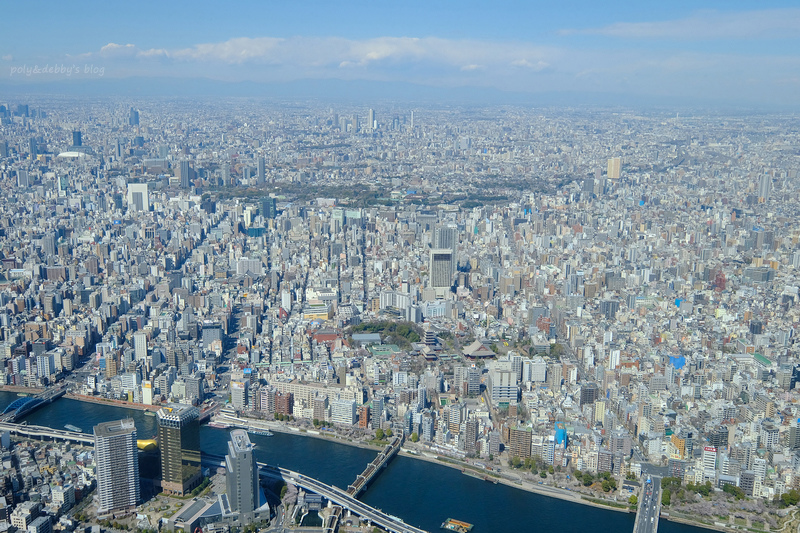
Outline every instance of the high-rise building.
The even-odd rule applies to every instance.
[[[358,406],[357,411],[358,427],[364,429],[368,428],[370,420],[370,410],[369,405],[366,404]]]
[[[56,255],[58,236],[55,232],[49,231],[41,238],[41,244],[42,252],[47,256]]]
[[[8,142],[4,140],[0,142],[0,158],[7,158],[8,156]]]
[[[81,131],[73,131],[72,134],[72,140],[73,138],[72,144],[74,147],[78,147],[82,146],[82,136]]]
[[[476,444],[479,428],[477,419],[469,419],[464,424],[464,430],[463,434],[464,440],[464,449],[466,453],[473,454],[477,451]]]
[[[376,130],[377,128],[376,118],[374,109],[369,109],[368,114],[368,129],[372,131]]]
[[[350,426],[354,425],[357,421],[357,406],[355,400],[338,399],[331,402],[331,422],[334,424]]]
[[[263,197],[261,204],[261,215],[266,219],[275,219],[277,216],[276,198],[272,197]]]
[[[232,185],[231,180],[230,165],[226,163],[221,165],[220,171],[221,173],[221,179],[224,186]]]
[[[705,446],[703,449],[702,458],[703,474],[707,477],[714,478],[716,468],[717,454],[717,448],[710,446]]]
[[[531,456],[531,441],[532,433],[531,428],[525,427],[515,427],[510,429],[509,434],[509,456],[523,459]]]
[[[434,248],[443,249],[450,249],[455,253],[458,240],[458,233],[456,227],[446,226],[439,226],[434,231]]]
[[[590,382],[582,385],[580,391],[580,406],[594,403],[600,396],[600,391],[598,386],[596,383]]]
[[[275,394],[275,412],[279,414],[286,415],[292,415],[293,413],[294,398],[292,393],[281,393],[279,392]]]
[[[461,424],[465,419],[467,415],[467,409],[465,401],[460,403],[453,403],[449,405],[448,420],[448,426],[450,431],[457,434],[460,430]]]
[[[372,401],[371,417],[371,421],[373,429],[376,429],[381,427],[383,421],[384,405],[384,398],[380,396],[375,396]]]
[[[63,197],[67,195],[69,188],[69,177],[66,175],[56,176],[56,186],[59,196]]]
[[[135,358],[138,362],[140,360],[144,361],[147,357],[148,348],[148,344],[147,333],[143,331],[138,331],[133,335],[134,345]]]
[[[517,375],[515,371],[505,370],[498,368],[493,368],[489,373],[486,380],[487,390],[494,403],[500,403],[511,404],[516,403],[519,397],[519,387],[517,384]]]
[[[185,401],[195,404],[201,404],[205,396],[204,384],[205,380],[198,375],[194,376],[186,377],[185,380],[186,387],[185,392]]]
[[[45,377],[49,378],[50,376],[55,374],[55,363],[54,354],[50,353],[45,353],[47,354],[36,355],[37,365],[37,377]]]
[[[236,429],[230,433],[230,440],[228,444],[228,453],[225,458],[226,464],[226,480],[227,496],[231,511],[245,515],[250,514],[259,506],[259,494],[258,473],[253,446],[246,431],[241,429]]]
[[[241,411],[246,409],[248,402],[249,382],[245,381],[230,381],[231,399],[231,403],[234,409]]]
[[[430,251],[429,270],[429,286],[434,289],[437,289],[437,296],[443,296],[452,285],[452,278],[454,255],[452,249],[440,248],[435,248]]]
[[[598,451],[597,462],[597,473],[608,472],[612,472],[613,470],[614,454],[609,450],[605,449],[601,449]]]
[[[133,108],[130,109],[129,118],[129,125],[134,126],[139,125],[139,112]]]
[[[614,320],[619,310],[619,301],[614,299],[605,299],[600,301],[599,305],[599,309],[600,313],[606,318],[610,320]]]
[[[618,180],[620,176],[621,162],[621,157],[616,157],[608,159],[607,170],[607,178],[609,179]]]
[[[101,515],[134,509],[140,498],[139,468],[137,450],[137,435],[133,418],[100,423],[94,427],[96,472],[98,499],[98,514]]]
[[[758,198],[760,202],[764,202],[769,199],[770,194],[772,189],[772,177],[768,174],[764,174],[760,176],[758,187]]]
[[[190,176],[191,170],[189,161],[184,160],[180,162],[180,178],[181,188],[190,188]]]
[[[620,453],[626,457],[630,456],[632,446],[632,442],[629,434],[623,430],[616,430],[611,433],[609,440],[609,449],[614,453]]]
[[[466,376],[466,385],[467,383],[466,393],[471,396],[477,396],[480,394],[481,376],[481,370],[475,367],[471,367],[467,369]]]
[[[259,157],[257,163],[257,184],[262,185],[265,183],[265,161],[264,157]]]
[[[148,183],[130,183],[128,185],[127,198],[129,210],[138,211],[149,211],[149,204]]]
[[[17,184],[19,188],[27,189],[30,185],[29,176],[28,171],[24,170],[17,170]]]
[[[198,410],[194,407],[176,404],[161,408],[157,413],[158,425],[158,444],[161,454],[162,488],[164,492],[173,494],[184,495],[200,483],[201,479],[201,473]]]

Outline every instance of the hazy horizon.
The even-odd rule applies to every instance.
[[[491,103],[554,102],[567,105],[627,103],[719,107],[740,106],[770,109],[796,109],[800,82],[800,10],[788,2],[707,2],[701,10],[691,1],[649,6],[627,1],[604,6],[581,0],[550,5],[504,1],[497,3],[406,3],[401,6],[354,2],[336,6],[321,2],[273,5],[247,1],[230,6],[181,2],[162,4],[144,1],[132,6],[88,1],[80,11],[67,4],[44,2],[4,6],[10,25],[0,40],[0,90],[4,93],[141,95],[251,95],[278,96],[298,90],[311,98],[324,98],[331,87],[335,98],[373,98],[387,92],[389,99],[466,100]]]

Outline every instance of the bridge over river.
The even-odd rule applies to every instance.
[[[44,405],[48,404],[61,397],[66,393],[66,384],[61,386],[48,388],[34,396],[25,396],[19,398],[7,406],[0,415],[0,422],[5,423],[13,423],[33,411]]]
[[[325,484],[315,479],[296,472],[262,463],[257,463],[261,476],[281,479],[305,490],[321,495],[334,505],[322,528],[327,532],[333,533],[336,529],[344,511],[350,512],[391,533],[424,533],[426,531],[404,523],[401,519],[374,508],[358,500],[357,495],[361,493],[368,484],[397,453],[402,445],[402,439],[396,436],[366,468],[346,490],[330,485]],[[203,463],[209,466],[224,466],[224,457],[217,455],[203,454]]]

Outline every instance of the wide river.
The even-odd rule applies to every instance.
[[[455,469],[407,457],[396,457],[360,497],[364,502],[430,532],[438,531],[442,522],[449,517],[474,523],[474,533],[503,532],[535,532],[584,533],[588,531],[633,532],[634,515],[582,505],[521,490],[501,484],[492,484],[463,474]],[[271,437],[252,435],[258,460],[297,471],[345,489],[375,456],[376,452],[318,438],[277,432]],[[64,424],[71,424],[90,434],[97,423],[129,417],[134,419],[139,439],[153,438],[156,431],[156,417],[138,410],[115,406],[82,402],[63,398],[24,417],[29,424],[64,429]],[[202,451],[224,455],[227,451],[228,431],[201,426]],[[709,533],[707,529],[693,527],[662,520],[659,526],[659,533]],[[18,397],[17,393],[0,391],[0,409]]]

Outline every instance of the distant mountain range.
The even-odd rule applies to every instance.
[[[84,79],[66,78],[50,81],[29,82],[17,79],[0,80],[0,93],[3,97],[33,95],[151,97],[253,97],[296,100],[317,99],[324,102],[342,101],[355,103],[389,101],[425,104],[527,105],[536,106],[622,106],[626,108],[723,108],[738,112],[750,110],[771,111],[786,110],[778,107],[772,109],[761,106],[744,106],[722,101],[704,101],[614,93],[602,93],[586,91],[554,92],[507,92],[496,89],[470,86],[454,87],[437,87],[408,83],[329,79],[309,79],[287,82],[266,83],[246,81],[232,82],[200,78],[156,78],[134,77],[130,78],[100,78]]]

